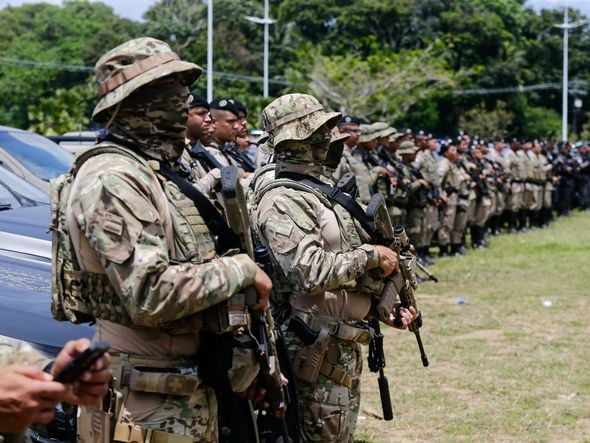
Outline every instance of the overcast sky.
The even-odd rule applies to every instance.
[[[101,0],[105,3],[111,5],[117,14],[132,19],[137,20],[141,19],[142,14],[146,11],[151,4],[156,3],[157,0]],[[543,8],[556,8],[561,7],[566,3],[571,7],[579,9],[588,17],[590,17],[590,0],[529,0],[526,4],[532,6],[537,10]],[[9,5],[17,6],[25,3],[30,3],[39,2],[39,0],[0,0],[0,8]],[[45,2],[57,4],[61,4],[61,0],[45,0]]]

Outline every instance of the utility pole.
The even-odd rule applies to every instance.
[[[267,98],[269,94],[269,89],[268,85],[269,81],[269,25],[276,23],[276,20],[270,19],[269,16],[269,0],[264,0],[264,16],[263,18],[251,16],[245,16],[245,19],[257,24],[264,24],[264,37],[263,60],[263,97]]]
[[[207,101],[210,102],[213,100],[213,0],[202,0],[207,2],[208,7],[207,8]]]
[[[568,7],[564,6],[564,20],[563,24],[557,24],[553,26],[563,29],[564,33],[563,40],[563,74],[562,119],[562,141],[567,143],[568,137],[568,126],[567,128],[568,120],[568,56],[569,34],[569,30],[577,28],[587,23],[585,20],[580,20],[569,24],[568,11]]]

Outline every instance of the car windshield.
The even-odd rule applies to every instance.
[[[72,155],[53,142],[41,136],[31,133],[14,131],[16,132],[0,132],[0,146],[20,162],[36,176],[47,181],[60,175],[68,170],[73,160]]]
[[[47,194],[43,191],[29,183],[25,180],[17,176],[3,167],[0,167],[0,210],[7,209],[12,209],[20,207],[37,206],[41,204],[49,204],[49,199]]]

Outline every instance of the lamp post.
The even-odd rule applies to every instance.
[[[269,94],[268,88],[269,74],[269,52],[268,48],[269,44],[269,25],[276,23],[276,20],[270,19],[269,16],[269,0],[264,0],[264,16],[263,18],[251,16],[245,16],[245,19],[257,24],[264,24],[264,42],[263,65],[263,97],[267,98]]]
[[[207,101],[210,102],[213,100],[213,0],[203,0],[204,3],[207,3]]]
[[[586,20],[580,20],[575,22],[569,23],[568,14],[568,7],[564,6],[564,20],[563,24],[556,24],[554,26],[564,30],[563,45],[563,85],[562,108],[562,141],[566,142],[567,140],[568,105],[568,54],[569,30],[577,28],[586,24]]]

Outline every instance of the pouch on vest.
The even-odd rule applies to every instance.
[[[191,396],[198,387],[199,380],[196,369],[186,368],[160,368],[139,366],[135,366],[131,371],[129,382],[129,388],[134,391],[182,396]]]

